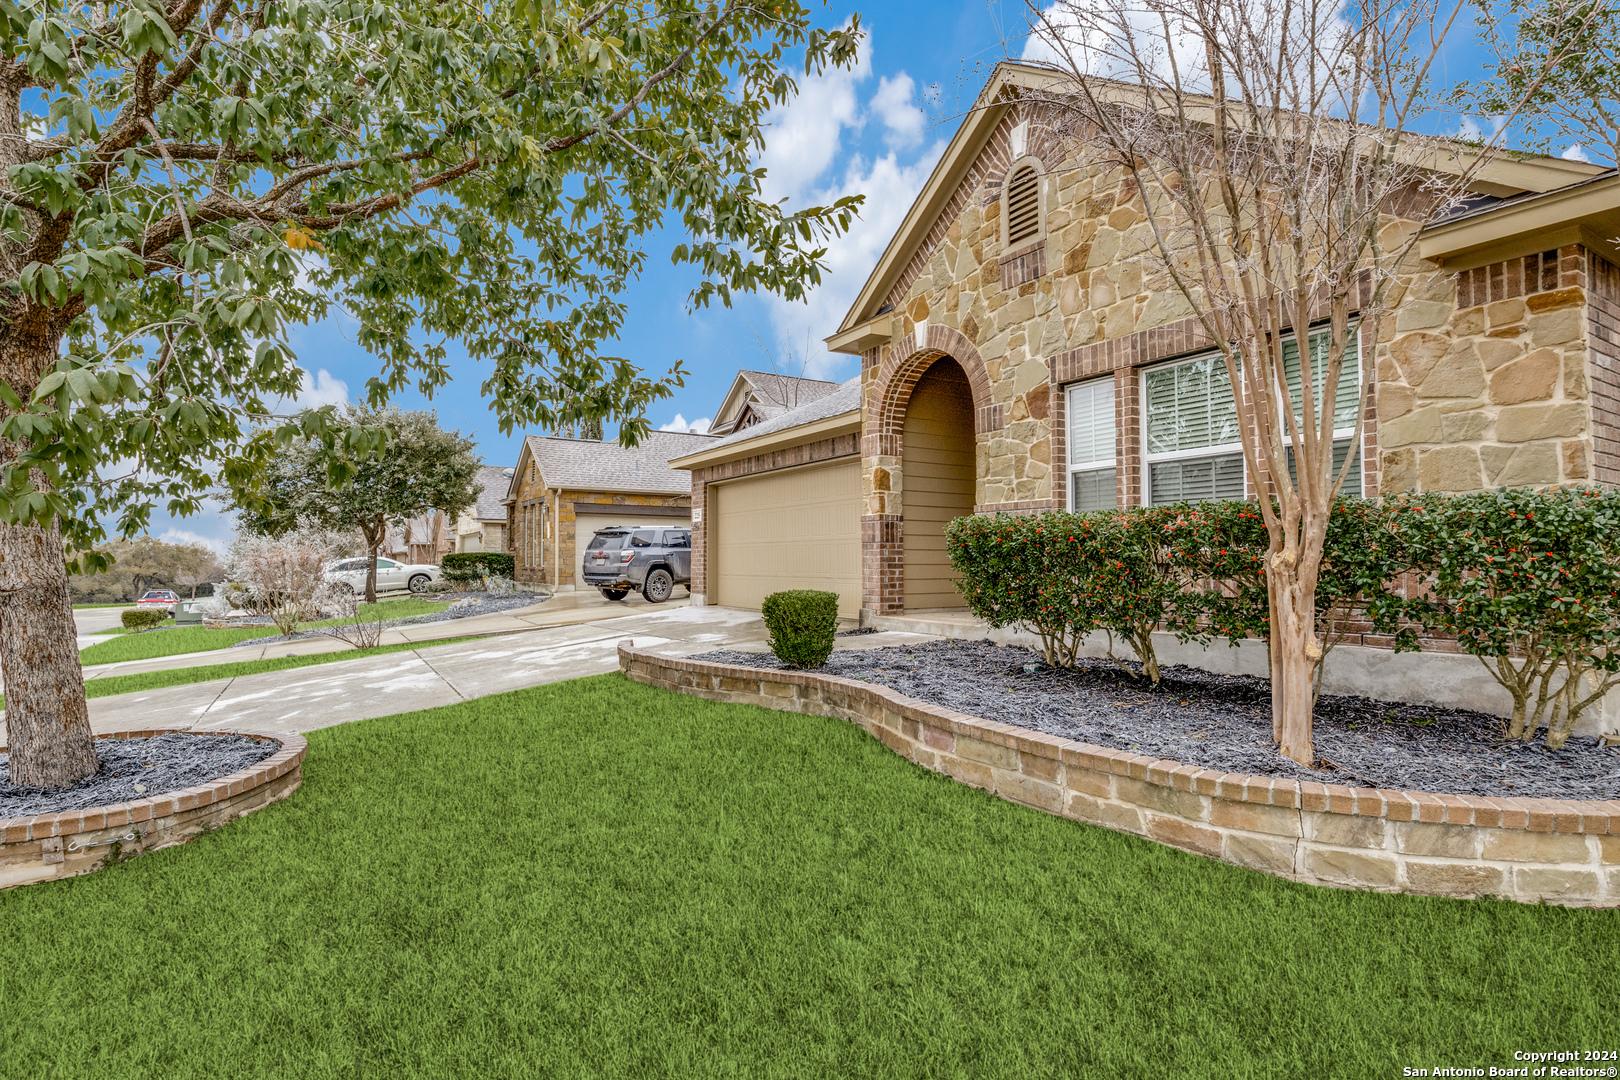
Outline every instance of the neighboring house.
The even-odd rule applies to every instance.
[[[834,392],[839,384],[833,382],[745,370],[739,371],[709,426],[708,434],[722,436],[729,435],[811,403]]]
[[[690,523],[690,474],[671,468],[669,461],[717,441],[713,436],[654,430],[632,449],[613,441],[579,440],[531,435],[526,438],[503,501],[507,511],[508,549],[515,557],[517,580],[568,592],[580,585],[580,559],[589,538],[598,529],[614,525],[685,525]]]
[[[438,565],[444,555],[455,549],[445,515],[441,510],[407,519],[402,525],[389,527],[377,554],[405,563]]]
[[[676,460],[693,475],[694,601],[755,607],[765,582],[837,586],[843,613],[872,618],[961,606],[944,553],[942,526],[963,513],[1106,507],[1249,495],[1224,368],[1180,294],[1152,278],[1139,253],[1150,244],[1134,191],[1100,166],[1067,155],[1018,91],[1054,76],[1016,64],[1002,64],[964,120],[828,347],[861,358],[859,381]],[[1479,173],[1476,199],[1422,236],[1416,265],[1379,342],[1362,342],[1361,354],[1375,375],[1373,408],[1349,491],[1369,496],[1406,490],[1465,491],[1495,486],[1620,481],[1620,183],[1620,172],[1560,158],[1504,156]],[[1351,452],[1352,418],[1341,435],[1341,454]],[[1345,383],[1354,394],[1360,371],[1347,369]]]
[[[506,552],[507,509],[504,502],[515,468],[484,466],[477,471],[476,482],[483,487],[473,506],[458,515],[456,523],[455,548],[456,552]]]

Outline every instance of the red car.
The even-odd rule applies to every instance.
[[[178,595],[172,590],[153,589],[146,592],[136,603],[136,607],[160,607],[168,611],[173,612],[178,601]]]

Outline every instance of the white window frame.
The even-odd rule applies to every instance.
[[[1077,474],[1096,472],[1106,469],[1114,471],[1115,480],[1115,494],[1112,505],[1117,508],[1118,458],[1117,446],[1118,430],[1118,396],[1113,374],[1069,384],[1065,388],[1065,449],[1064,476],[1066,503],[1070,510],[1076,510],[1074,491],[1074,479]],[[1102,385],[1107,385],[1110,409],[1109,424],[1113,437],[1107,457],[1078,462],[1074,460],[1073,422],[1076,414],[1075,403],[1077,392],[1087,391]]]
[[[1241,424],[1237,429],[1240,437],[1237,441],[1176,451],[1153,453],[1150,448],[1150,430],[1148,378],[1151,373],[1212,359],[1218,362],[1217,371],[1225,374],[1218,350],[1143,367],[1140,372],[1138,389],[1142,408],[1141,439],[1141,487],[1143,505],[1153,505],[1152,482],[1152,465],[1183,460],[1210,459],[1238,454],[1243,469],[1244,499],[1252,498],[1251,485],[1241,439]],[[1353,422],[1348,428],[1334,428],[1331,438],[1332,443],[1347,439],[1354,440],[1356,428]],[[1357,386],[1361,380],[1359,325],[1352,325],[1349,332],[1356,343]],[[1287,434],[1287,419],[1281,409],[1291,407],[1291,402],[1279,402],[1279,418],[1286,440]],[[1331,331],[1324,327],[1308,331],[1307,341]],[[1357,490],[1348,494],[1360,495],[1364,489],[1361,473],[1357,472]],[[1352,445],[1352,457],[1362,448]],[[1284,341],[1295,339],[1295,335],[1289,333]]]

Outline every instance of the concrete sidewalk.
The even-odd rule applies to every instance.
[[[457,703],[483,696],[617,670],[617,642],[626,639],[669,656],[684,656],[723,647],[762,651],[768,637],[758,613],[725,608],[664,605],[625,609],[619,604],[558,605],[550,614],[557,624],[505,634],[495,639],[369,656],[307,668],[253,675],[95,699],[88,702],[93,729],[99,732],[154,727],[218,730],[244,729],[296,733],[350,721]],[[926,640],[924,635],[887,632],[839,639],[840,648],[868,648]],[[251,655],[257,650],[238,649],[229,651]]]

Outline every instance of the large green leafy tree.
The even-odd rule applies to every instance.
[[[384,434],[384,445],[370,453],[355,456],[344,471],[352,473],[346,482],[333,482],[329,468],[332,449],[319,440],[299,437],[274,452],[265,467],[263,486],[239,506],[241,525],[253,532],[275,535],[310,522],[332,530],[358,530],[364,537],[370,562],[364,595],[369,603],[376,600],[376,560],[389,526],[437,510],[451,519],[474,503],[481,489],[475,477],[481,463],[471,439],[440,427],[436,413],[350,406],[340,423]]]
[[[688,235],[672,256],[696,269],[695,305],[754,289],[796,298],[818,280],[826,237],[849,226],[856,200],[793,211],[763,198],[756,158],[766,111],[795,93],[784,51],[802,50],[807,71],[854,63],[859,26],[817,32],[798,0],[537,2],[515,15],[507,6],[394,0],[116,0],[112,3],[0,0],[11,38],[0,58],[0,620],[12,783],[69,784],[95,768],[68,601],[64,547],[80,565],[109,528],[135,533],[158,502],[179,513],[195,510],[213,482],[251,493],[271,446],[297,434],[324,442],[371,437],[335,427],[331,411],[277,416],[300,382],[285,330],[341,304],[380,363],[366,396],[376,406],[402,386],[431,390],[448,379],[451,339],[488,367],[484,386],[504,426],[616,418],[628,440],[649,429],[643,412],[681,378],[679,367],[655,379],[603,351],[625,314],[618,295],[645,264],[641,237],[670,218]],[[330,455],[336,480],[351,454]]]

